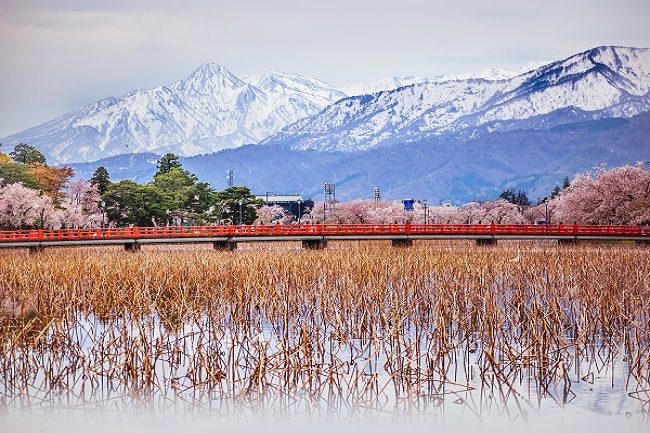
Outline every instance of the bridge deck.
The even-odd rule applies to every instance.
[[[81,229],[0,231],[0,248],[127,244],[229,242],[305,241],[326,240],[397,240],[401,239],[420,240],[449,239],[495,239],[604,240],[623,240],[650,241],[650,227],[640,226],[538,225],[480,224],[376,224],[303,224],[299,225],[215,226],[195,226],[104,228]]]

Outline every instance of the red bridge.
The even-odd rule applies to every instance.
[[[139,250],[142,244],[171,243],[193,243],[212,242],[215,249],[235,249],[238,242],[285,241],[302,241],[303,248],[323,249],[329,240],[391,240],[394,246],[410,246],[413,240],[458,239],[476,240],[479,245],[495,244],[498,239],[510,240],[535,239],[556,240],[561,243],[572,243],[582,240],[628,240],[646,244],[650,242],[650,226],[534,225],[483,224],[297,224],[299,225],[185,226],[110,228],[0,231],[0,248],[28,247],[32,251],[39,251],[48,246],[73,246],[121,244],[128,250]]]

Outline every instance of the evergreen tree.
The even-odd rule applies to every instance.
[[[91,185],[95,186],[100,195],[103,195],[109,190],[111,183],[109,174],[106,168],[100,165],[96,170],[90,180]]]
[[[550,198],[554,198],[559,195],[562,191],[562,190],[559,185],[556,185],[552,191],[550,197]]]
[[[27,167],[23,164],[8,162],[0,165],[0,186],[5,186],[9,184],[19,183],[23,184],[23,186],[34,189],[40,189],[38,180],[27,171]]]
[[[182,166],[178,156],[172,153],[167,153],[157,161],[157,171],[154,177],[163,174],[167,173],[174,168],[181,168]]]
[[[519,206],[528,206],[531,204],[525,192],[526,191],[518,191],[515,198],[514,204],[516,204]]]
[[[504,190],[499,196],[499,198],[507,201],[511,203],[515,203],[516,197],[515,190],[511,188],[512,189]]]
[[[502,192],[499,197],[499,198],[520,206],[529,206],[530,202],[525,192],[521,190],[517,191],[511,188]]]
[[[27,165],[36,164],[46,164],[46,159],[44,155],[34,147],[30,145],[23,143],[19,143],[10,154],[15,162]]]
[[[563,190],[569,188],[571,183],[569,178],[568,176],[564,178],[562,188]]]
[[[170,208],[170,204],[162,193],[154,185],[141,185],[129,180],[124,180],[111,185],[109,189],[103,197],[106,204],[106,214],[109,220],[119,226],[133,225],[138,226],[147,226],[160,225],[165,223],[167,218],[166,210]]]
[[[167,210],[168,219],[168,223],[173,224],[179,222],[183,224],[189,220],[193,222],[198,219],[202,221],[205,219],[203,215],[198,215],[205,213],[210,207],[212,200],[212,191],[207,183],[197,183],[196,176],[179,167],[173,167],[168,172],[156,175],[151,185],[155,187],[164,195],[169,206]]]
[[[223,211],[222,219],[228,220],[233,224],[238,224],[240,220],[240,200],[241,202],[241,219],[244,224],[252,224],[257,217],[257,209],[264,205],[263,200],[255,198],[251,193],[249,188],[244,186],[234,186],[226,188],[224,191],[216,193],[216,201],[220,204]]]

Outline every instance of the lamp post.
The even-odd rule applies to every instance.
[[[241,199],[238,200],[239,208],[239,225],[242,225],[243,223],[243,200]]]
[[[544,201],[545,207],[545,222],[547,226],[550,225],[550,220],[549,222],[550,215],[548,209],[548,198]]]
[[[301,222],[301,210],[302,200],[300,197],[297,201],[298,205],[298,224],[302,223]]]
[[[426,225],[428,222],[428,208],[427,199],[425,199],[423,200],[424,214],[424,224]]]
[[[102,212],[102,219],[101,228],[104,228],[105,226],[105,209],[106,203],[103,199],[100,204],[101,204]]]

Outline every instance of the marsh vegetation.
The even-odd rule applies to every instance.
[[[1,252],[0,263],[0,407],[32,411],[55,409],[123,411],[135,410],[235,417],[263,413],[279,416],[301,414],[324,420],[351,417],[442,417],[455,411],[476,419],[496,411],[515,421],[543,408],[589,404],[589,394],[604,390],[616,396],[613,411],[646,420],[650,410],[650,250],[632,245],[583,245],[562,247],[546,242],[504,242],[495,247],[477,247],[467,242],[423,242],[402,250],[383,243],[348,243],[321,251],[301,251],[287,243],[220,253],[200,247],[150,247],[135,255],[111,248],[53,250],[31,255],[19,251]]]

